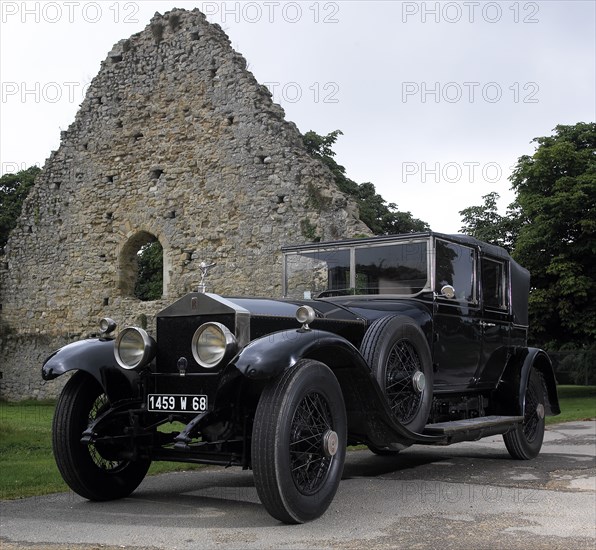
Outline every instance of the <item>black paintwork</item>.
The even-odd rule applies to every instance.
[[[133,398],[136,424],[130,433],[143,451],[155,459],[250,465],[249,446],[252,418],[264,385],[303,358],[317,359],[330,367],[339,381],[345,399],[350,441],[367,443],[379,448],[392,444],[445,444],[504,432],[523,419],[525,391],[530,370],[533,366],[541,372],[547,393],[547,414],[558,414],[559,408],[552,366],[545,352],[526,347],[529,274],[502,249],[468,237],[428,233],[406,236],[402,239],[427,238],[431,248],[436,239],[471,249],[475,259],[474,300],[461,301],[445,298],[436,289],[426,288],[414,296],[352,295],[303,300],[235,297],[222,298],[211,294],[189,294],[156,315],[157,359],[140,373],[119,368],[113,358],[113,340],[91,339],[66,346],[46,360],[42,372],[46,381],[74,369],[84,370],[101,383],[112,402]],[[394,419],[383,394],[359,348],[368,327],[378,318],[395,314],[412,319],[424,333],[433,359],[434,399],[428,432],[414,435]],[[236,354],[215,369],[205,369],[193,359],[190,339],[201,324],[214,321],[224,324],[242,342]],[[145,397],[148,393],[209,395],[209,411],[201,415],[146,413]],[[504,308],[486,308],[479,270],[486,258],[502,264],[507,269],[507,300]],[[188,425],[172,447],[163,448],[165,436],[154,433],[154,425],[175,419]],[[312,306],[317,316],[308,329],[302,329],[294,316],[300,305]],[[340,246],[399,242],[400,236],[340,242]],[[184,357],[188,366],[184,376],[180,376],[177,364]],[[329,248],[331,243],[310,244],[308,249]],[[285,252],[294,252],[301,247],[286,247]],[[455,419],[461,424],[443,427]],[[201,443],[191,442],[201,436]]]

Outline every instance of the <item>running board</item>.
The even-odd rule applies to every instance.
[[[474,441],[491,435],[502,434],[508,431],[514,426],[523,422],[524,416],[488,416],[476,418],[451,421],[426,425],[422,435],[435,436],[442,436],[440,440],[430,444],[446,445],[457,442],[464,441]]]

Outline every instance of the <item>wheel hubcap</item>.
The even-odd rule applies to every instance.
[[[425,377],[424,373],[420,372],[417,372],[413,375],[412,380],[414,389],[419,393],[423,392],[425,388]]]
[[[332,430],[328,430],[323,437],[323,451],[326,457],[330,457],[334,456],[337,452],[339,444],[338,436],[336,432]]]

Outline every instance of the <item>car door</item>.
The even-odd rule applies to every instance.
[[[510,331],[511,323],[509,285],[510,278],[509,271],[509,262],[499,258],[483,255],[480,260],[481,319],[480,324],[482,331],[482,337],[481,351],[478,366],[473,382],[476,387],[491,387],[495,385],[507,361],[509,351]]]
[[[478,253],[474,247],[435,238],[435,269],[434,278],[435,290],[433,322],[434,332],[433,350],[434,378],[434,391],[461,389],[467,388],[474,378],[480,360],[482,329],[480,325],[480,312],[478,296],[477,279]],[[452,298],[441,291],[446,287],[452,287],[454,291]]]

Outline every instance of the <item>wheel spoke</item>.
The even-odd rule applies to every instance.
[[[312,391],[304,397],[296,409],[291,426],[290,450],[291,472],[297,488],[304,494],[311,494],[317,491],[324,482],[332,462],[332,458],[325,455],[323,449],[323,438],[325,433],[332,429],[332,424],[330,408],[322,395]]]
[[[110,473],[119,471],[128,463],[124,461],[105,459],[94,443],[89,443],[88,446],[89,454],[92,460],[98,468]],[[109,401],[106,394],[102,393],[95,400],[89,412],[88,419],[88,425],[90,425],[103,413],[110,407]]]
[[[422,403],[422,393],[414,389],[413,378],[416,373],[422,371],[420,358],[412,344],[406,340],[399,340],[393,347],[388,357],[385,375],[385,392],[388,398],[391,409],[400,422],[406,423],[415,417]]]

